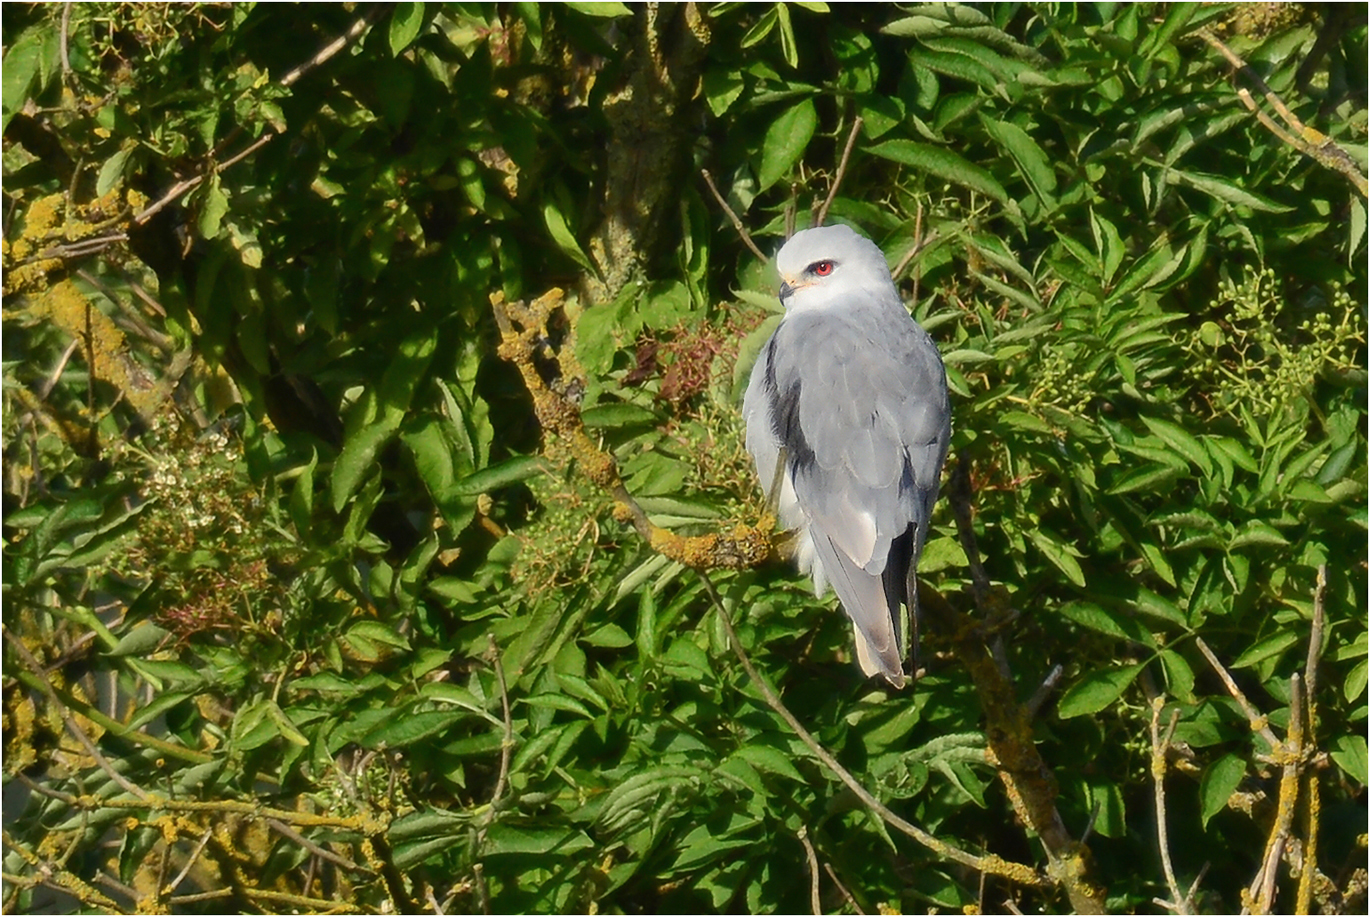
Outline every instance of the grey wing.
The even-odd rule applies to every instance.
[[[807,519],[819,559],[861,637],[874,668],[862,663],[867,672],[880,671],[892,680],[902,679],[899,646],[899,602],[909,603],[913,569],[925,539],[949,437],[949,408],[943,367],[932,340],[896,305],[891,310],[875,306],[851,309],[843,318],[794,316],[780,327],[768,371],[776,379],[777,437],[786,449],[795,493]]]

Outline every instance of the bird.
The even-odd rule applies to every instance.
[[[941,356],[927,332],[912,319],[898,292],[881,248],[848,226],[835,224],[796,232],[775,255],[784,315],[755,362],[743,401],[746,447],[782,526],[796,535],[794,554],[801,572],[811,573],[815,594],[822,597],[830,583],[853,625],[857,660],[865,676],[880,675],[894,687],[904,687],[901,604],[907,608],[913,649],[917,651],[917,563],[925,544],[951,434],[950,398]]]

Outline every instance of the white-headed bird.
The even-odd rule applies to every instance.
[[[757,358],[743,403],[747,447],[755,461],[762,486],[777,505],[781,524],[797,534],[796,556],[801,570],[812,574],[816,594],[821,596],[830,582],[854,626],[858,662],[866,675],[881,674],[896,687],[904,684],[900,605],[907,607],[915,645],[917,621],[916,567],[926,539],[950,436],[950,405],[944,367],[932,339],[910,316],[897,291],[881,248],[848,227],[836,225],[797,232],[776,256],[784,318]]]

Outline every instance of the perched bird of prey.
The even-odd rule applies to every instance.
[[[747,444],[768,497],[777,503],[781,523],[797,535],[796,555],[801,570],[812,574],[816,594],[821,596],[830,582],[854,626],[858,662],[866,675],[880,674],[898,688],[904,683],[900,604],[906,605],[917,641],[916,566],[924,545],[950,436],[950,403],[944,368],[936,346],[903,306],[880,247],[846,226],[836,225],[797,232],[776,256],[784,316],[756,362],[743,403]]]

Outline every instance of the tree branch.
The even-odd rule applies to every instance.
[[[829,211],[837,195],[843,181],[854,146],[864,122],[862,118],[858,116],[854,120],[841,157],[837,171],[828,194],[816,216],[815,227],[824,225]]]
[[[981,872],[997,875],[1026,886],[1042,886],[1046,881],[1028,866],[1005,861],[996,855],[978,857],[944,842],[901,818],[877,799],[813,737],[786,706],[775,691],[754,667],[736,632],[731,618],[707,573],[701,570],[697,572],[729,639],[730,645],[746,673],[765,701],[790,727],[810,751],[868,808],[887,823],[937,855]]]
[[[765,262],[770,260],[755,243],[741,220],[728,204],[717,188],[709,170],[702,168],[701,173],[714,197],[732,223],[742,240],[758,259]]]
[[[1253,69],[1238,55],[1220,39],[1206,28],[1200,28],[1196,34],[1221,53],[1236,71],[1254,83],[1265,99],[1294,133],[1284,130],[1259,108],[1246,89],[1238,89],[1238,96],[1245,106],[1256,115],[1259,121],[1280,140],[1312,158],[1324,167],[1343,174],[1363,197],[1370,196],[1370,184],[1349,155],[1329,137],[1313,128],[1306,127]]]

